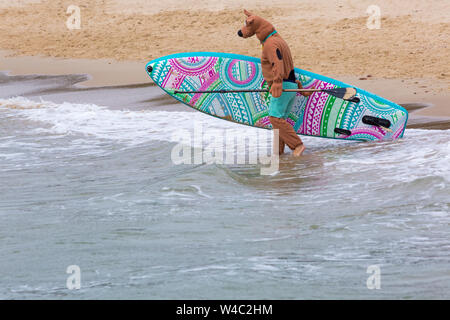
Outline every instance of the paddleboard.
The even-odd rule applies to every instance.
[[[194,93],[190,94],[174,93],[173,90],[184,91],[228,90],[267,89],[268,85],[263,78],[260,59],[237,54],[206,52],[194,52],[170,55],[150,61],[146,66],[146,71],[153,81],[175,99],[198,111],[229,121],[261,128],[272,129],[268,116],[268,108],[271,96],[268,92],[248,93]],[[323,92],[316,92],[307,98],[298,93],[287,120],[299,135],[303,135],[348,140],[395,140],[403,136],[409,114],[403,107],[367,91],[355,87],[359,103],[345,101]],[[304,88],[328,89],[351,87],[345,83],[301,69],[295,68],[296,78],[301,81]]]

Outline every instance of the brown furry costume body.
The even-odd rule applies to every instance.
[[[262,70],[264,78],[270,87],[270,92],[273,97],[276,98],[281,97],[283,88],[283,81],[296,82],[299,88],[302,88],[301,83],[295,79],[294,66],[291,52],[287,44],[275,30],[274,26],[263,18],[256,16],[244,9],[245,16],[247,16],[244,27],[238,31],[238,35],[244,38],[250,37],[254,35],[260,40],[263,46],[261,61]],[[291,125],[285,119],[269,116],[273,129],[279,129],[279,154],[283,154],[286,143],[292,151],[302,147],[303,143],[296,133]],[[305,93],[305,96],[310,95]]]

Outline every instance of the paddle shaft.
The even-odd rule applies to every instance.
[[[301,88],[303,89],[283,89],[282,92],[324,92],[341,99],[348,101],[359,103],[360,99],[357,97],[355,97],[356,89],[352,88],[346,88],[324,89],[307,89]],[[210,94],[239,93],[262,92],[269,92],[269,89],[247,89],[227,90],[222,89],[218,90],[210,90],[188,91],[184,91],[174,90],[173,93],[176,94],[200,94],[205,93]]]
[[[200,93],[244,93],[249,92],[247,93],[256,92],[269,92],[269,89],[246,89],[242,90],[215,90],[195,91],[179,91],[175,90],[174,93],[177,94],[181,93],[185,94]],[[313,92],[326,91],[326,89],[284,89],[281,91],[286,92]]]

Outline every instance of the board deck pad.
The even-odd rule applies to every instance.
[[[271,96],[268,92],[248,93],[207,93],[175,94],[172,90],[188,91],[260,89],[267,89],[268,85],[263,78],[260,59],[234,54],[203,52],[195,52],[171,55],[150,61],[146,66],[147,72],[154,82],[174,98],[194,109],[222,119],[256,127],[272,129],[268,116],[268,108]],[[359,103],[345,101],[323,92],[316,92],[307,98],[298,93],[287,120],[294,128],[297,134],[348,140],[394,140],[403,136],[408,117],[407,111],[399,105],[356,87],[357,92],[356,97],[361,98]],[[304,88],[331,89],[351,86],[336,80],[296,68],[295,70],[296,78],[301,81]],[[388,131],[376,125],[367,124],[362,121],[364,115],[388,120],[391,124]]]

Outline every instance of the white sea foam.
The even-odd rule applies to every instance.
[[[59,135],[81,134],[87,138],[107,139],[134,145],[156,140],[172,142],[180,142],[181,137],[188,135],[190,139],[181,139],[196,147],[200,145],[207,148],[222,143],[222,137],[227,136],[240,137],[245,136],[249,138],[247,144],[249,148],[270,148],[270,131],[244,126],[219,119],[197,112],[140,111],[112,110],[106,107],[90,104],[56,103],[45,101],[36,102],[22,97],[0,100],[0,111],[36,122],[35,132],[40,134]],[[335,171],[353,172],[376,166],[388,171],[395,168],[398,178],[403,182],[429,176],[440,176],[450,180],[450,130],[416,130],[407,130],[404,140],[394,143],[364,144],[337,157],[331,157],[324,165]],[[349,142],[327,139],[321,139],[309,137],[302,137],[305,143],[315,150],[349,146]],[[260,132],[265,132],[267,137],[265,141],[256,138]]]
[[[140,111],[118,110],[111,110],[106,107],[90,104],[79,104],[67,103],[57,104],[47,101],[35,102],[22,97],[17,97],[10,99],[0,99],[0,108],[29,120],[41,122],[41,126],[37,125],[35,130],[41,133],[45,132],[60,135],[78,133],[93,137],[116,140],[133,144],[138,144],[153,140],[172,141],[177,140],[174,132],[182,130],[193,131],[196,124],[202,124],[203,135],[210,135],[221,130],[230,130],[240,134],[244,132],[249,136],[255,135],[258,129],[235,124],[205,115],[199,112]]]
[[[106,107],[93,104],[78,104],[65,102],[60,104],[42,100],[38,102],[21,97],[7,99],[0,99],[0,110],[9,112],[33,121],[41,122],[45,125],[36,127],[36,131],[54,134],[62,134],[79,133],[104,139],[113,139],[136,144],[152,140],[175,141],[173,133],[182,130],[193,132],[196,125],[201,124],[204,136],[213,136],[219,134],[225,130],[238,136],[256,136],[261,129],[237,124],[209,116],[199,112],[183,111],[179,112],[157,111],[144,111],[112,110]],[[328,145],[329,141],[320,139],[316,144],[320,145]]]
[[[0,253],[9,257],[2,266],[11,277],[6,277],[0,295],[5,298],[36,297],[58,297],[64,294],[64,283],[44,282],[55,277],[47,272],[60,262],[52,260],[57,252],[85,251],[78,262],[89,277],[78,294],[94,297],[103,292],[120,296],[122,289],[175,287],[186,278],[197,286],[207,274],[213,274],[219,286],[233,276],[234,286],[248,292],[248,281],[270,281],[267,295],[261,290],[253,294],[269,297],[274,294],[291,297],[296,295],[296,284],[307,285],[315,298],[322,294],[316,287],[342,286],[360,296],[368,293],[363,280],[368,265],[381,264],[385,283],[393,283],[398,290],[388,294],[392,298],[403,297],[432,298],[448,291],[448,231],[449,215],[450,131],[407,130],[405,138],[395,142],[359,143],[304,137],[308,152],[299,162],[285,156],[278,176],[263,178],[254,175],[255,170],[246,166],[236,168],[200,166],[194,170],[177,169],[158,154],[153,155],[139,145],[158,140],[175,143],[173,132],[194,135],[196,122],[201,124],[206,137],[214,131],[230,130],[238,134],[255,136],[259,129],[239,125],[194,112],[134,111],[113,110],[95,105],[42,102],[17,98],[0,101],[0,169],[2,236],[9,244]],[[28,275],[18,274],[23,281],[18,281],[14,274],[18,266],[29,258],[33,254],[33,272]],[[111,150],[123,150],[132,152],[119,152],[110,157],[79,157],[87,153],[106,154]],[[162,294],[156,298],[176,297],[175,291],[153,290]],[[143,248],[157,248],[161,250],[128,250],[137,243]],[[92,260],[102,268],[92,271],[86,263]],[[142,149],[146,159],[132,157]],[[152,266],[146,262],[159,260],[165,263]],[[143,261],[130,267],[124,261]],[[211,258],[211,252],[219,252],[219,260]],[[411,283],[411,277],[421,277],[421,281]],[[41,239],[45,242],[23,241],[27,239]],[[53,223],[62,219],[73,224]],[[98,255],[99,248],[111,253]],[[112,228],[116,222],[122,229]]]
[[[438,177],[442,177],[450,182],[450,130],[415,130],[407,130],[404,139],[391,143],[387,142],[356,149],[351,153],[336,157],[335,160],[324,163],[325,167],[329,167],[335,172],[341,172],[345,174],[363,172],[371,169],[379,169],[378,179],[393,182],[410,182],[419,179]]]
[[[90,138],[113,140],[131,145],[134,145],[156,140],[172,142],[189,142],[194,147],[211,147],[226,144],[226,138],[237,139],[247,138],[246,143],[249,148],[260,147],[268,148],[271,144],[271,131],[241,125],[209,116],[202,113],[189,111],[183,112],[112,110],[106,107],[92,104],[83,104],[65,103],[59,104],[42,100],[38,102],[21,97],[8,99],[0,99],[0,111],[26,119],[37,122],[34,132],[39,134],[60,135],[80,134]],[[314,139],[315,147],[325,147],[338,144],[345,144],[345,141],[336,141],[304,137],[306,144],[310,139]],[[182,138],[188,136],[187,140]]]

